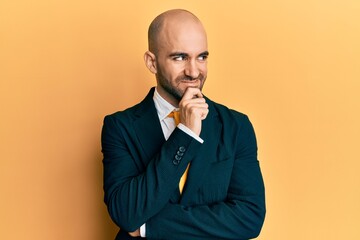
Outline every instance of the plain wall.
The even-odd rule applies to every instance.
[[[140,101],[156,82],[143,63],[143,54],[147,49],[147,28],[152,19],[161,12],[173,8],[185,8],[195,13],[202,21],[207,29],[209,41],[209,75],[203,92],[214,100],[245,113],[250,117],[257,134],[260,160],[266,186],[268,214],[259,239],[269,240],[338,239],[360,239],[360,156],[359,152],[360,118],[360,0],[331,1],[327,0],[221,1],[150,1],[38,0],[0,0],[0,239],[53,239],[80,240],[114,239],[117,229],[108,216],[103,200],[100,137],[103,117],[107,114],[126,108]]]

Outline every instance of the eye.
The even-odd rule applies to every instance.
[[[198,60],[202,61],[206,61],[208,57],[208,55],[200,55],[198,58]]]
[[[172,58],[174,61],[182,61],[186,60],[186,56],[184,55],[177,55]]]

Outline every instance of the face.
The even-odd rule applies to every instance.
[[[160,37],[159,40],[158,50],[155,55],[155,62],[157,85],[157,89],[160,95],[166,100],[175,106],[179,103],[187,88],[192,87],[202,89],[207,76],[207,59],[208,55],[206,34],[201,24],[197,22],[192,21],[188,22],[183,22],[169,26],[165,25]]]

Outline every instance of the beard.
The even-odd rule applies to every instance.
[[[206,78],[203,74],[199,74],[198,78],[193,78],[189,76],[184,75],[178,76],[175,80],[174,84],[172,85],[170,80],[166,79],[163,74],[159,71],[156,75],[157,80],[158,84],[159,85],[169,94],[174,97],[177,101],[181,100],[186,90],[186,89],[183,90],[175,86],[177,86],[182,81],[194,81],[198,80],[201,84],[197,87],[201,90],[202,90]]]

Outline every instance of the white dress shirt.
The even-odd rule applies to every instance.
[[[177,127],[183,131],[188,134],[201,143],[205,142],[204,141],[190,129],[181,123],[180,123],[176,126],[175,123],[174,118],[168,116],[171,112],[175,110],[180,110],[169,103],[163,98],[161,97],[156,88],[155,89],[155,90],[153,98],[154,102],[162,129],[166,141],[174,130]],[[142,237],[146,237],[146,231],[145,222],[140,228],[140,236]]]

